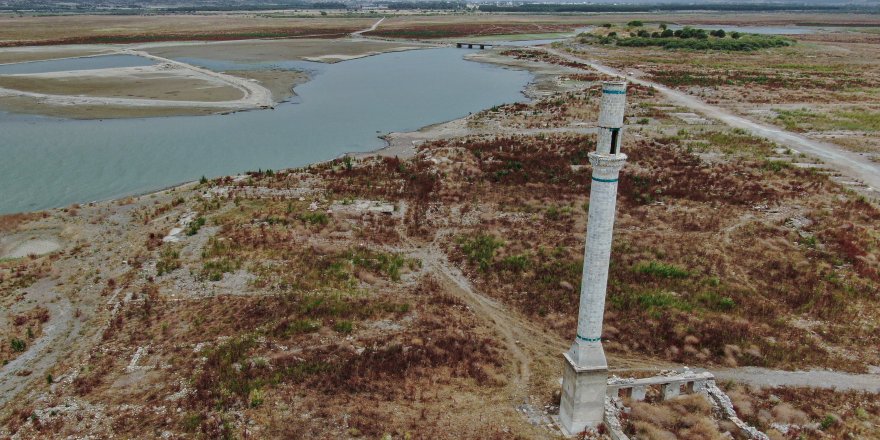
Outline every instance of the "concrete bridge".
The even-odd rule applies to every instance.
[[[493,44],[481,43],[472,43],[459,42],[455,43],[457,48],[465,48],[472,49],[476,47],[480,48],[478,49],[483,49],[490,48],[494,46]]]
[[[768,436],[739,418],[730,399],[716,384],[714,375],[708,372],[695,373],[686,367],[682,373],[656,376],[638,379],[624,379],[616,377],[609,378],[607,382],[605,411],[604,420],[610,431],[609,434],[613,440],[630,440],[622,430],[619,418],[619,412],[623,409],[620,397],[626,397],[635,401],[642,401],[646,399],[649,388],[659,388],[661,400],[674,399],[683,393],[692,394],[701,394],[709,400],[719,418],[732,422],[745,437],[752,440],[770,440]]]
[[[689,371],[682,374],[667,376],[657,376],[640,379],[619,379],[613,378],[608,381],[607,394],[613,397],[628,397],[634,400],[641,401],[646,399],[648,388],[657,387],[660,391],[660,396],[663,401],[679,396],[682,392],[682,386],[686,394],[701,393],[706,393],[709,381],[714,381],[714,376],[709,372],[693,373]]]

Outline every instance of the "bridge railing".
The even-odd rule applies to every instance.
[[[631,399],[641,401],[645,399],[650,388],[659,388],[661,399],[666,400],[683,394],[701,393],[705,394],[710,381],[714,381],[714,375],[708,372],[696,373],[687,371],[683,373],[666,376],[656,376],[640,379],[625,379],[613,377],[608,380],[607,395],[614,397],[627,397]]]

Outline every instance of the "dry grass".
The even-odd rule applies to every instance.
[[[299,170],[252,172],[242,179],[222,178],[189,187],[145,206],[142,198],[121,207],[136,225],[127,275],[105,283],[93,303],[105,305],[115,291],[131,295],[109,319],[87,359],[66,365],[70,380],[57,383],[41,402],[16,404],[3,427],[24,437],[155,434],[215,438],[227,436],[329,438],[351,437],[538,438],[553,435],[528,424],[511,403],[518,366],[487,318],[476,314],[420,264],[436,248],[463,270],[478,292],[495,299],[544,344],[523,345],[533,373],[527,388],[534,407],[549,403],[556,386],[558,350],[573,338],[591,179],[587,157],[595,141],[594,135],[529,132],[523,135],[484,135],[424,143],[415,158],[340,159]],[[860,371],[879,362],[877,249],[880,209],[816,173],[773,159],[775,145],[713,124],[699,128],[678,126],[648,89],[632,88],[629,113],[653,122],[628,129],[623,150],[630,156],[621,178],[604,338],[609,357],[715,366],[755,365],[782,368],[828,367]],[[814,434],[876,436],[876,408],[874,396],[818,391],[814,402],[804,390],[755,391],[732,389],[730,394],[744,418],[765,430],[774,421],[828,424]],[[581,90],[547,97],[529,106],[507,106],[472,117],[470,122],[525,128],[532,117],[545,127],[561,127],[595,114],[598,100],[593,83],[600,78],[584,70]],[[629,426],[647,438],[716,438],[731,427],[715,424],[700,396],[689,396],[654,406],[635,403]],[[48,258],[12,262],[3,283],[44,276],[53,263]],[[202,218],[178,244],[163,244],[162,238],[186,211]],[[398,207],[392,216],[355,210],[353,200],[385,201]],[[97,247],[57,256],[68,262],[102,250]],[[82,207],[75,219],[90,218],[100,207]],[[168,262],[160,275],[155,262]],[[62,411],[71,400],[80,406]]]
[[[116,76],[92,76],[88,75],[55,77],[37,76],[0,76],[0,87],[36,93],[59,95],[67,95],[145,99],[153,99],[179,101],[233,101],[243,97],[242,91],[224,84],[190,76],[183,72],[179,73],[146,71]]]
[[[719,440],[727,438],[728,430],[718,426],[713,417],[711,404],[702,394],[691,394],[674,399],[656,403],[640,402],[632,402],[630,412],[625,419],[624,431],[640,439],[659,440]],[[736,431],[732,431],[733,437],[737,438]]]
[[[749,423],[768,433],[772,440],[790,438],[809,439],[832,438],[871,438],[877,435],[873,430],[880,418],[880,408],[876,394],[857,392],[840,392],[824,389],[786,388],[753,389],[738,385],[727,384],[729,394],[739,415]],[[773,424],[788,427],[788,433],[780,432]]]
[[[4,338],[0,343],[0,365],[5,365],[27,349],[33,342],[39,338],[42,333],[43,325],[48,321],[49,317],[48,311],[42,307],[38,307],[25,313],[7,316],[5,321],[10,325],[2,330]]]
[[[25,223],[42,217],[45,214],[39,213],[18,213],[12,214],[0,215],[0,232],[6,233],[7,232],[11,232],[17,229],[21,225]]]
[[[0,46],[94,43],[123,43],[153,41],[208,40],[224,40],[271,37],[339,37],[369,26],[374,20],[370,18],[345,18],[323,19],[297,18],[272,18],[250,15],[234,15],[213,14],[209,15],[163,15],[129,16],[108,15],[38,16],[26,17],[0,16]]]
[[[589,57],[598,57],[605,63],[623,70],[644,72],[647,78],[700,97],[707,102],[734,110],[746,116],[795,130],[808,132],[809,136],[835,143],[849,149],[875,154],[880,152],[880,139],[877,135],[877,109],[864,104],[875,102],[880,88],[880,63],[871,55],[878,50],[880,39],[866,34],[852,32],[848,33],[818,33],[795,37],[799,43],[789,47],[748,52],[687,51],[687,56],[669,56],[667,49],[604,47],[599,50],[578,45],[573,46],[574,53],[582,51]]]

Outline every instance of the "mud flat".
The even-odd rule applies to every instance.
[[[378,155],[388,157],[410,158],[414,156],[419,145],[426,142],[480,134],[495,134],[507,131],[498,127],[488,126],[474,127],[471,123],[473,118],[469,116],[445,122],[432,124],[415,131],[389,133],[383,137],[387,144],[384,148],[372,152],[352,154],[352,156],[364,158],[373,155]],[[501,55],[506,48],[499,48],[494,50],[482,51],[467,55],[466,59],[473,61],[495,65],[517,70],[527,70],[535,77],[527,86],[522,93],[531,99],[536,99],[557,92],[563,91],[568,88],[557,80],[560,75],[581,72],[577,69],[545,63],[517,59]]]
[[[296,94],[293,88],[308,81],[310,76],[303,72],[278,69],[273,69],[269,70],[240,70],[226,71],[222,73],[243,78],[255,80],[271,91],[274,102],[279,103],[284,102]]]
[[[210,115],[217,112],[217,108],[188,108],[155,106],[151,107],[136,107],[121,105],[48,105],[33,97],[13,96],[0,97],[0,109],[18,114],[46,116],[60,118],[85,120],[98,119],[120,119],[175,116],[189,116]]]
[[[55,234],[42,232],[34,232],[32,233],[23,233],[0,236],[0,260],[21,258],[33,255],[44,255],[56,251],[62,247],[58,238]]]
[[[111,49],[102,47],[73,45],[74,46],[41,46],[27,47],[5,48],[0,49],[0,64],[40,61],[54,59],[97,55],[111,53]]]
[[[239,90],[213,78],[204,77],[189,70],[167,65],[105,69],[83,71],[59,72],[24,75],[0,75],[0,87],[41,94],[67,95],[193,101],[230,101],[242,98],[244,94]]]
[[[101,65],[93,70],[83,65],[81,58],[52,61],[53,68],[52,72],[9,75],[0,75],[0,97],[21,98],[6,101],[7,108],[18,112],[14,105],[23,105],[25,110],[40,114],[47,114],[39,106],[64,108],[113,106],[117,107],[182,109],[180,112],[169,111],[168,115],[194,114],[192,110],[210,108],[217,112],[270,107],[273,103],[271,92],[256,81],[219,73],[177,61],[131,50],[122,50],[121,55],[151,59],[158,64],[142,66],[111,66]],[[91,116],[100,118],[121,116],[110,111],[96,111]],[[64,63],[81,70],[64,70]],[[81,117],[85,114],[78,112],[72,112]]]
[[[172,44],[160,43],[139,46],[144,50],[152,54],[169,58],[202,58],[238,62],[243,63],[302,59],[323,62],[337,62],[386,52],[430,47],[424,44],[407,42],[403,43],[378,41],[363,39],[297,39],[295,40],[248,40],[214,43],[180,43]]]

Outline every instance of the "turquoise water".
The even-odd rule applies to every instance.
[[[200,178],[233,174],[249,170],[293,167],[330,159],[347,152],[368,151],[385,146],[378,134],[394,131],[411,131],[430,124],[454,119],[498,104],[526,99],[520,92],[532,78],[530,73],[463,60],[467,50],[447,48],[390,53],[330,65],[299,62],[266,63],[314,71],[314,79],[296,88],[297,99],[272,109],[213,116],[79,121],[0,113],[0,213],[37,210],[141,193]],[[201,64],[220,69],[235,67],[225,63],[200,60]]]
[[[73,70],[85,70],[111,68],[147,66],[155,64],[153,60],[147,58],[131,55],[103,55],[99,56],[63,59],[8,64],[0,65],[0,75],[5,74],[31,74],[57,72]]]

